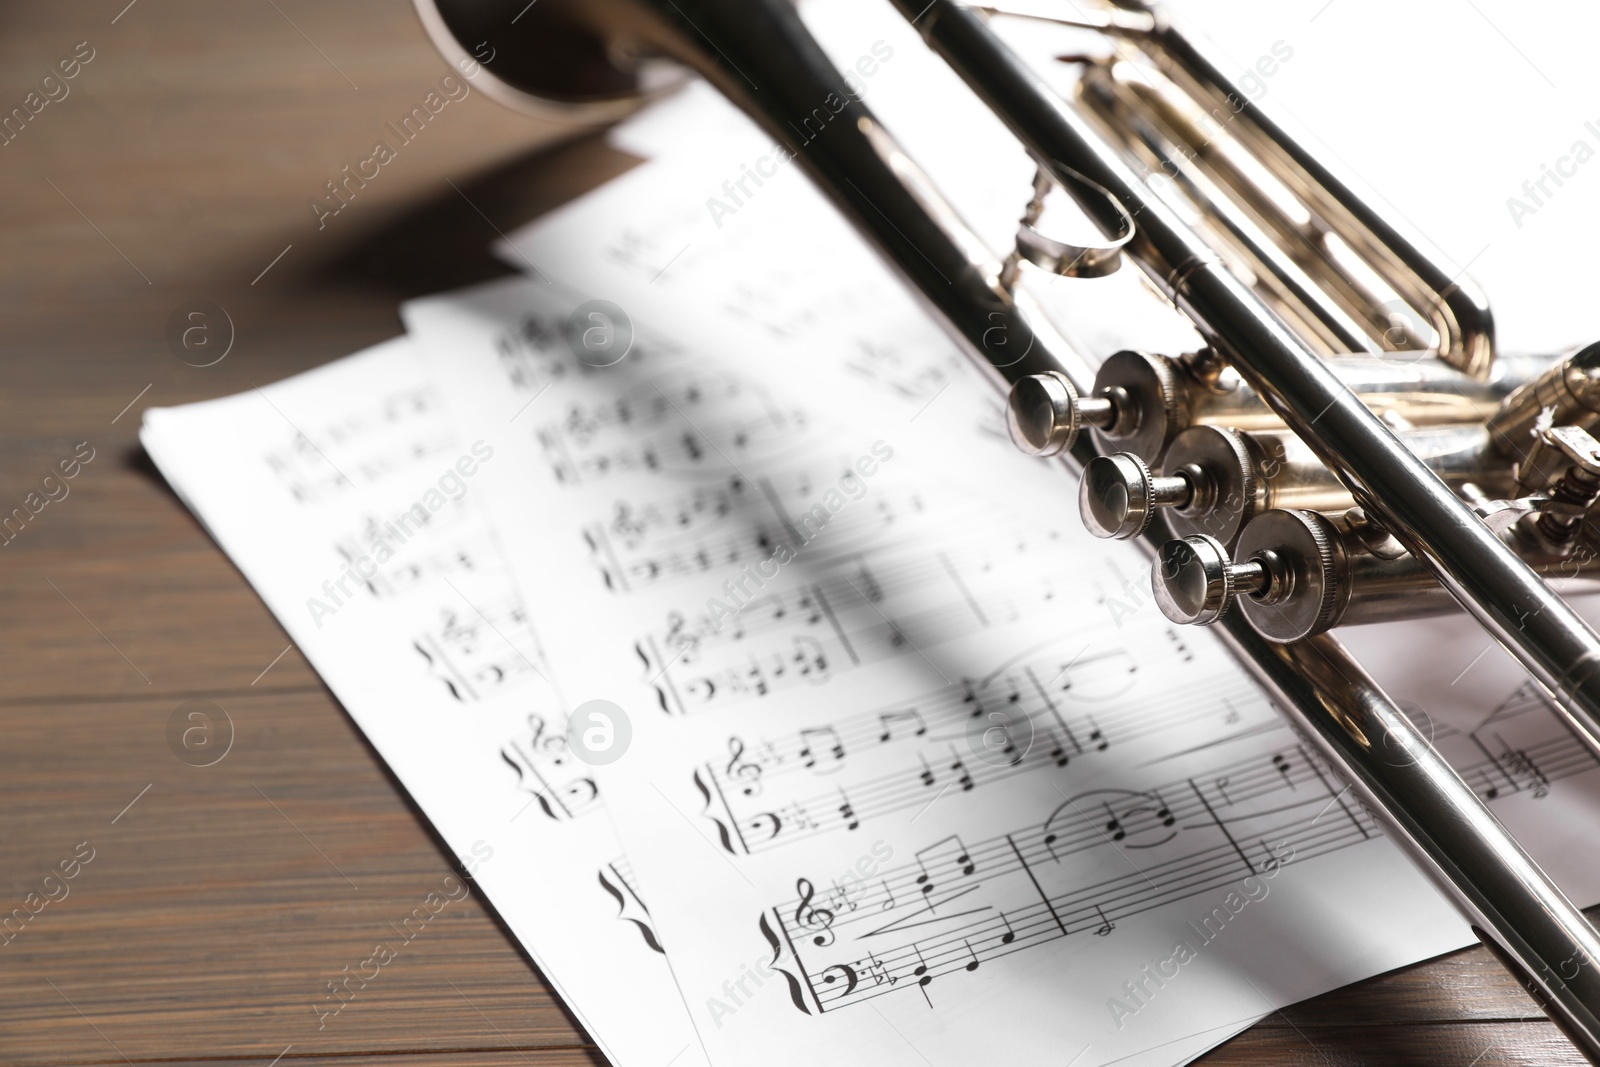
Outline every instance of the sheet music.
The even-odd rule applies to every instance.
[[[464,864],[570,1009],[615,1065],[645,1067],[704,1063],[655,933],[611,829],[599,809],[592,770],[566,752],[564,707],[482,501],[485,474],[506,461],[481,435],[459,435],[442,410],[442,393],[406,339],[396,339],[309,373],[235,397],[146,413],[141,439],[161,470],[240,568]],[[337,1026],[341,1010],[363,1011],[363,1004],[313,1003],[312,1030]],[[522,351],[503,355],[504,374],[539,373]],[[358,886],[362,872],[345,865]]]
[[[697,143],[694,156],[685,150],[684,128],[659,130],[657,144],[676,149],[515,236],[516,250],[503,249],[509,260],[526,269],[529,260],[578,290],[621,301],[639,317],[666,324],[682,321],[688,308],[697,316],[697,338],[712,332],[747,339],[752,333],[775,345],[792,345],[796,360],[814,361],[818,351],[857,352],[864,354],[854,364],[844,363],[856,386],[875,391],[883,386],[925,403],[929,398],[938,398],[929,412],[944,419],[941,426],[950,431],[979,426],[985,441],[996,441],[995,424],[980,392],[968,405],[948,403],[959,394],[940,392],[947,381],[964,379],[952,350],[937,336],[931,336],[924,318],[909,309],[909,301],[881,271],[857,269],[840,248],[856,247],[854,240],[796,172],[782,174],[753,197],[735,218],[722,218],[719,225],[702,209],[707,191],[713,191],[718,179],[739,173],[739,163],[762,146],[758,137],[737,149],[728,133],[743,121],[727,113],[721,101],[683,108],[689,122],[704,123],[708,110],[721,109],[718,127],[722,144]],[[802,731],[832,729],[838,726],[795,727],[787,732],[788,747],[767,733],[755,737],[729,726],[720,733],[708,726],[703,749],[695,751],[689,741],[674,741],[675,757],[662,757],[683,784],[682,773],[689,769],[700,774],[694,791],[675,797],[674,804],[684,814],[719,820],[714,832],[707,823],[704,833],[719,844],[725,831],[740,847],[739,831],[745,828],[773,831],[773,841],[755,844],[754,853],[768,853],[742,862],[780,862],[774,856],[791,846],[820,848],[829,835],[854,836],[882,820],[917,816],[908,805],[916,791],[930,789],[923,781],[936,774],[937,790],[954,781],[953,790],[966,797],[989,787],[1020,788],[1017,781],[1028,774],[1008,768],[1005,773],[990,772],[986,765],[974,775],[959,757],[950,760],[949,748],[906,755],[901,763],[866,774],[859,788],[849,788],[846,780],[786,795],[774,795],[761,807],[756,796],[747,795],[746,789],[768,789],[762,783],[781,767],[790,773],[822,774],[835,747],[828,735],[809,747]],[[1545,731],[1528,743],[1502,737],[1471,736],[1473,747],[1487,746],[1491,755],[1457,754],[1446,744],[1468,776],[1510,777],[1536,784],[1513,792],[1509,785],[1484,785],[1483,794],[1531,841],[1547,843],[1548,858],[1569,860],[1558,867],[1564,885],[1582,899],[1592,899],[1598,890],[1593,873],[1572,859],[1584,853],[1576,848],[1556,848],[1553,842],[1570,837],[1592,815],[1593,786],[1590,780],[1571,780],[1587,770],[1586,757],[1563,746],[1564,735],[1549,716],[1526,711],[1517,721],[1518,730]],[[660,701],[660,691],[668,680],[680,681],[682,664],[668,665],[671,654],[702,657],[708,672],[696,679],[684,679],[684,692],[691,695],[717,683],[725,693],[731,684],[774,692],[784,688],[776,667],[787,666],[789,680],[820,662],[843,663],[848,657],[843,651],[854,632],[846,624],[842,635],[836,633],[830,659],[825,638],[796,630],[780,636],[784,652],[755,658],[754,670],[747,658],[734,667],[728,647],[732,643],[701,620],[698,627],[685,608],[671,624],[657,626],[644,644],[662,676],[652,688]],[[816,959],[820,948],[809,948],[810,958],[794,961],[800,972],[816,979],[818,989],[843,989],[854,974],[857,985],[842,1007],[870,997],[862,989],[888,987],[892,991],[905,988],[906,966],[917,986],[943,968],[956,975],[992,959],[997,966],[1024,966],[1019,959],[1003,965],[1001,955],[1057,952],[1046,944],[1054,934],[1020,938],[1007,923],[1013,912],[1001,903],[992,906],[1005,917],[999,927],[991,917],[983,933],[963,935],[961,946],[948,934],[942,963],[926,963],[917,955],[919,941],[909,940],[911,953],[901,944],[901,968],[897,973],[874,946],[885,935],[873,933],[862,938],[868,943],[865,956],[841,947],[837,955]],[[1093,294],[1066,306],[1075,327],[1085,339],[1087,348],[1102,353],[1124,346],[1144,344],[1175,350],[1183,345],[1184,330],[1141,311],[1144,293],[1093,282],[1087,289]],[[1158,1039],[1194,1028],[1186,1043],[1170,1044],[1151,1053],[1151,1062],[1179,1062],[1226,1036],[1266,1009],[1253,987],[1247,993],[1233,981],[1236,996],[1230,1003],[1191,1002],[1194,1011],[1180,1020],[1164,1019],[1160,1033],[1149,1036],[1159,1046]],[[800,915],[833,910],[842,915],[863,907],[857,900],[837,903],[843,866],[830,877],[827,887],[798,860],[777,879],[765,897],[747,900],[747,915],[773,915],[774,923],[786,913],[792,928]],[[718,563],[733,573],[749,563],[749,542],[770,545],[776,518],[759,522],[744,539],[723,535],[720,554],[707,544],[696,544],[692,551],[654,554],[630,564],[637,573],[649,574],[653,585],[667,572],[669,579],[712,572]],[[737,981],[765,957],[743,939],[703,962],[699,992],[706,994],[696,1017],[714,1058],[723,1059],[722,1026],[733,1026],[730,1017],[711,1004],[738,1005],[713,989],[719,981]],[[1369,956],[1361,960],[1364,974],[1467,942],[1452,917],[1428,905],[1417,905],[1425,914],[1406,915],[1410,933],[1418,936],[1408,944],[1403,938],[1390,939],[1396,955],[1383,963]],[[749,887],[730,882],[724,893],[696,894],[679,908],[663,905],[678,921],[691,947],[726,935],[726,918],[741,893],[749,896]],[[1306,767],[1326,771],[1302,753],[1299,758],[1282,750],[1241,759],[1240,765],[1254,765],[1257,783],[1280,783],[1276,794],[1304,795]],[[677,841],[671,832],[682,827],[641,822],[643,828],[629,834],[625,812],[624,831],[631,850],[655,849],[657,869],[678,873],[686,864],[685,854],[698,844],[680,833]],[[1355,844],[1356,835],[1370,833],[1359,812],[1340,818],[1334,830],[1323,810],[1333,798],[1324,793],[1313,817],[1331,836],[1304,846],[1315,854],[1379,849]],[[1105,943],[1118,933],[1127,938],[1130,925],[1118,927],[1115,907],[1108,913],[1098,901],[1092,914],[1084,910],[1065,923],[1065,929],[1080,936],[1089,922]],[[1300,959],[1302,952],[1320,960],[1328,947],[1322,943],[1254,946],[1263,956],[1275,954],[1275,959]],[[1386,854],[1373,877],[1392,877],[1407,885],[1421,898],[1430,897],[1405,867]],[[1336,979],[1336,965],[1319,975],[1324,985],[1296,987],[1290,982],[1277,992],[1284,1002],[1353,977],[1353,970]],[[1031,875],[1043,838],[1036,838],[1022,868],[1001,873],[994,882],[997,901],[1007,893],[1006,880]],[[811,606],[804,592],[792,591],[786,604],[775,599],[759,609],[792,617]],[[1568,771],[1565,784],[1552,791],[1538,784],[1554,745],[1563,755],[1551,764]],[[1208,766],[1193,777],[1220,782],[1232,805],[1234,770]],[[731,1046],[727,1062],[742,1062],[745,1056],[769,1056],[772,1049],[755,1038],[750,1046]],[[643,793],[626,802],[634,810],[661,813],[661,794]],[[1502,687],[1472,690],[1472,696],[1507,701],[1518,684],[1509,677]],[[1239,803],[1240,818],[1249,821],[1252,804],[1271,804],[1274,793],[1247,794]],[[1567,818],[1528,819],[1526,803],[1537,796],[1546,813],[1560,807]],[[1141,1006],[1137,998],[1121,998],[1141,1016],[1141,1024],[1159,1016],[1154,998]],[[764,1013],[749,1022],[754,1035],[792,1034],[781,1026],[768,1032]],[[1053,741],[1042,757],[1033,749],[1019,764],[1034,770],[1058,748]],[[696,979],[685,977],[692,963],[674,960],[695,1008]],[[859,1036],[842,1027],[841,1048],[857,1051]],[[1104,317],[1087,324],[1074,313],[1087,304]],[[803,1026],[791,1031],[800,1044],[816,1041],[816,1035]],[[1107,597],[1122,604],[1137,606],[1138,599],[1125,591]],[[698,789],[720,789],[716,811]],[[1178,784],[1176,777],[1149,790],[1163,796]],[[1071,886],[1051,885],[1046,892],[1071,898]],[[865,717],[855,723],[856,735],[866,737],[871,724]],[[621,663],[595,671],[595,677],[613,678]],[[633,780],[608,781],[614,792],[629,789]],[[1318,898],[1319,889],[1297,885],[1296,894]],[[1442,721],[1449,719],[1448,702],[1443,708],[1428,700]],[[764,250],[782,248],[786,251],[782,265]],[[809,901],[798,887],[801,877],[814,891]],[[1100,329],[1093,324],[1121,318],[1114,329]],[[1107,1026],[1114,1015],[1107,996],[1103,1005]],[[851,970],[826,971],[833,959]],[[924,871],[904,868],[912,883]],[[1340,797],[1336,808],[1343,814],[1349,797]],[[1095,1062],[1086,1041],[1083,1062]],[[875,329],[860,329],[862,318],[872,320]],[[1151,904],[1165,899],[1151,887]],[[1046,1016],[1057,1004],[1039,1002]],[[1134,1024],[1126,1014],[1119,1017],[1125,1028]],[[822,1002],[801,1000],[820,1012]],[[617,560],[610,573],[630,566]],[[646,873],[652,868],[647,859],[639,858]],[[1467,711],[1465,718],[1482,717],[1479,711]],[[1261,982],[1252,970],[1245,980]],[[1448,694],[1459,704],[1465,694]],[[1037,705],[1027,709],[1029,715],[1040,714]],[[803,947],[807,944],[803,935],[793,942]],[[1302,764],[1298,772],[1279,769]],[[1022,832],[1013,826],[1011,835],[1020,839]],[[808,646],[801,639],[811,637],[817,644]],[[1272,862],[1270,857],[1256,859],[1261,865]],[[896,900],[893,884],[885,890]],[[1142,567],[1130,568],[1141,579]],[[811,678],[794,684],[815,685]],[[903,360],[901,350],[916,354]],[[1358,950],[1347,946],[1339,956]],[[617,769],[609,773],[610,780],[619,777]],[[906,337],[916,342],[897,346]],[[1249,1004],[1241,1015],[1236,1005]],[[884,103],[881,95],[874,101],[874,107]],[[1167,902],[1169,912],[1181,905]],[[845,929],[845,919],[839,919],[838,929]],[[771,1043],[785,1044],[781,1035]],[[643,137],[636,148],[647,148]],[[755,988],[748,978],[743,988]],[[940,1029],[941,1041],[950,1030]]]
[[[601,698],[622,707],[633,732],[627,753],[598,772],[601,789],[711,1061],[786,1063],[849,1055],[905,1065],[999,1059],[1178,1062],[1280,1005],[1471,942],[1463,924],[1204,631],[1171,628],[1148,601],[1146,562],[1130,546],[1096,542],[1077,529],[1068,485],[1050,467],[1011,457],[977,491],[946,458],[980,441],[915,437],[915,405],[879,390],[877,423],[824,418],[848,371],[811,358],[812,390],[786,385],[779,404],[762,391],[773,350],[751,340],[735,367],[687,342],[697,309],[681,307],[674,335],[689,359],[623,362],[521,392],[497,370],[495,352],[530,309],[559,319],[567,308],[546,284],[522,281],[407,305],[412,334],[450,374],[447,388],[507,459],[489,490],[498,517],[519,533],[512,562],[577,706]],[[1573,811],[1592,811],[1600,774],[1547,717],[1524,709],[1446,749],[1497,808],[1558,794]],[[1425,623],[1401,631],[1415,655],[1437,655]],[[1578,899],[1600,898],[1592,869],[1565,881]],[[1483,695],[1428,692],[1430,707]],[[1552,833],[1525,838],[1537,855]]]

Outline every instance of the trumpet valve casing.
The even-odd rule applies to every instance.
[[[1286,472],[1272,465],[1272,458],[1258,438],[1234,429],[1215,426],[1193,426],[1179,434],[1171,444],[1161,467],[1166,474],[1184,477],[1196,489],[1184,506],[1173,508],[1168,518],[1172,531],[1179,537],[1204,534],[1231,548],[1244,524],[1270,504],[1272,478]]]
[[[1231,548],[1246,525],[1257,515],[1276,506],[1340,512],[1355,504],[1346,488],[1295,435],[1279,432],[1244,433],[1229,427],[1194,425],[1178,434],[1167,450],[1158,475],[1131,451],[1096,458],[1086,466],[1080,489],[1080,508],[1085,525],[1098,536],[1121,539],[1136,537],[1148,526],[1153,508],[1166,508],[1169,525],[1175,536],[1206,535]]]
[[[1184,619],[1181,612],[1167,616],[1178,622],[1208,622],[1235,606],[1254,630],[1270,641],[1281,644],[1302,640],[1342,626],[1424,617],[1450,612],[1454,602],[1425,565],[1408,553],[1391,551],[1392,544],[1356,509],[1338,518],[1303,509],[1275,509],[1263,512],[1246,525],[1225,564],[1211,558],[1223,548],[1214,539],[1194,536],[1170,543],[1162,552],[1153,580],[1157,588],[1167,585],[1166,601],[1183,601],[1185,589],[1194,587],[1201,572],[1191,565],[1186,572],[1171,567],[1167,560],[1186,558],[1177,545],[1188,544],[1194,554],[1204,558],[1212,573],[1250,574],[1255,584],[1244,596],[1230,590],[1213,595],[1222,601],[1213,614]]]
[[[1521,459],[1533,443],[1545,412],[1551,425],[1580,427],[1592,431],[1600,424],[1600,343],[1596,343],[1550,367],[1513,391],[1487,421],[1490,438],[1497,449],[1510,458]]]
[[[1223,357],[1208,349],[1177,358],[1130,350],[1116,352],[1101,365],[1089,396],[1115,402],[1115,415],[1095,426],[1095,442],[1102,452],[1131,451],[1153,465],[1161,461],[1175,437],[1190,426],[1210,425],[1248,432],[1283,431],[1283,421],[1237,375],[1227,371]],[[1341,355],[1328,358],[1328,367],[1373,411],[1401,428],[1478,424],[1511,407],[1512,401],[1539,373],[1560,378],[1537,358],[1500,359],[1487,380],[1473,379],[1430,357],[1406,358]],[[1600,424],[1600,355],[1597,351],[1593,391],[1594,421]]]
[[[1117,398],[1117,417],[1094,429],[1095,442],[1102,452],[1132,452],[1151,464],[1159,461],[1174,438],[1194,423],[1220,424],[1244,430],[1282,425],[1277,419],[1234,374],[1213,374],[1211,362],[1195,361],[1191,372],[1189,361],[1125,349],[1107,358],[1096,375],[1093,392],[1096,396]]]

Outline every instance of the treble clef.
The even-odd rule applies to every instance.
[[[801,877],[796,881],[796,891],[802,895],[794,915],[795,922],[807,929],[820,931],[811,939],[816,946],[823,947],[833,943],[835,936],[831,929],[835,914],[827,908],[814,906],[811,902],[815,895],[815,888],[808,879]]]
[[[566,748],[566,740],[564,735],[549,731],[549,725],[544,717],[536,712],[528,716],[530,735],[528,740],[529,748],[536,752],[557,754],[554,763],[561,764],[564,760],[564,755]]]
[[[679,656],[686,662],[692,662],[700,641],[699,635],[689,630],[687,618],[681,612],[673,611],[667,615],[669,627],[664,639],[667,646],[679,650]]]
[[[737,779],[743,783],[742,794],[747,797],[758,795],[762,790],[761,779],[763,771],[761,765],[744,759],[745,745],[741,738],[734,736],[729,739],[730,760],[726,768],[726,774],[731,778]]]

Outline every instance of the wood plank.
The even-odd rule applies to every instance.
[[[299,1047],[291,1045],[276,1065],[269,1065],[270,1057],[245,1061],[253,1067],[349,1067],[353,1063],[364,1065],[387,1064],[421,1067],[526,1067],[533,1063],[541,1067],[604,1067],[607,1061],[597,1050],[590,1048],[561,1049],[504,1047],[489,1049],[449,1050],[421,1053],[390,1049],[377,1049],[356,1057],[345,1055],[302,1055]],[[184,1067],[241,1067],[238,1059],[201,1057],[137,1062],[180,1065]],[[64,1062],[57,1067],[95,1067],[124,1063],[108,1048],[110,1060]],[[491,1023],[483,1022],[485,1029],[491,1029]]]
[[[319,692],[242,695],[225,703],[237,733],[231,751],[214,767],[194,768],[178,761],[165,745],[168,702],[134,700],[0,710],[6,745],[0,755],[0,847],[5,857],[0,908],[13,917],[0,948],[0,999],[7,1064],[103,1061],[108,1042],[134,1061],[214,1055],[272,1057],[292,1042],[302,1054],[518,1046],[572,1050],[586,1043],[581,1032],[477,894],[456,877],[454,865],[349,721]],[[434,891],[457,898],[424,922],[413,914]],[[330,995],[326,983],[376,969],[376,976]],[[77,877],[46,886],[42,879],[65,860]],[[366,965],[380,942],[397,954],[386,966]],[[43,905],[26,897],[48,891],[62,898]]]
[[[1582,1067],[1586,1062],[1550,1022],[1511,1022],[1462,1026],[1424,1025],[1362,1027],[1331,1020],[1328,1026],[1294,1029],[1258,1026],[1194,1062],[1202,1067],[1439,1067]]]

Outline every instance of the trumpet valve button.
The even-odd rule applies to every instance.
[[[1053,456],[1071,450],[1083,420],[1083,404],[1076,389],[1066,376],[1056,371],[1025,376],[1012,385],[1007,406],[1007,426],[1013,443],[1024,453],[1039,456]]]
[[[1240,565],[1233,563],[1223,545],[1211,536],[1196,535],[1167,542],[1159,551],[1152,573],[1152,589],[1155,601],[1165,617],[1176,623],[1205,625],[1214,622],[1226,612],[1239,591],[1255,592],[1268,580],[1265,565],[1256,559]]]
[[[1130,539],[1145,532],[1157,507],[1183,506],[1191,497],[1190,482],[1184,477],[1161,477],[1153,475],[1148,465],[1136,455],[1124,452],[1094,458],[1086,465],[1080,487],[1079,501],[1082,520],[1089,531],[1100,538]]]

